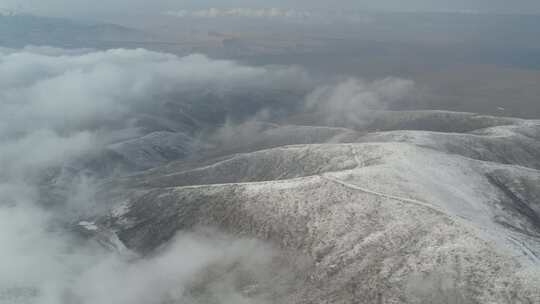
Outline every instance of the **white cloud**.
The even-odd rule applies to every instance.
[[[81,54],[58,54],[50,55],[51,49],[45,55],[42,48],[37,52],[26,50],[21,52],[0,54],[0,99],[2,110],[0,114],[0,137],[15,133],[31,131],[43,128],[57,129],[69,126],[73,129],[78,130],[96,121],[118,120],[123,118],[144,106],[158,105],[164,99],[173,95],[179,97],[188,92],[211,92],[219,97],[238,91],[267,91],[277,87],[284,89],[295,89],[296,85],[302,86],[302,72],[290,68],[277,69],[243,66],[230,61],[211,60],[201,55],[193,55],[181,58],[171,55],[141,50],[114,50]]]
[[[263,280],[271,268],[276,266],[270,262],[277,252],[264,243],[249,239],[239,239],[214,231],[192,232],[179,234],[169,247],[150,258],[138,259],[106,251],[98,247],[90,246],[74,246],[75,242],[66,235],[56,232],[52,223],[57,218],[33,206],[18,206],[7,208],[0,208],[0,241],[2,245],[0,252],[0,303],[68,304],[74,303],[87,304],[131,304],[192,303],[203,303],[204,299],[191,298],[190,289],[197,288],[203,292],[206,300],[213,298],[225,304],[249,303],[265,303],[257,298],[248,298],[237,285],[238,277],[247,273],[254,279]],[[209,271],[214,271],[219,279],[211,278],[199,287],[197,283]]]
[[[240,95],[263,96],[282,90],[296,90],[306,85],[305,73],[295,68],[251,67],[224,60],[213,60],[201,55],[182,57],[143,50],[128,50],[122,49],[105,51],[75,50],[70,51],[45,47],[29,47],[22,50],[0,49],[0,302],[29,301],[40,304],[80,303],[85,304],[159,303],[171,297],[183,298],[182,289],[201,270],[218,262],[247,261],[246,252],[265,257],[251,242],[229,238],[224,241],[210,237],[186,236],[174,243],[169,250],[151,259],[133,263],[123,257],[96,249],[78,246],[61,227],[100,207],[95,200],[95,181],[83,175],[68,178],[54,175],[50,182],[66,196],[66,201],[48,201],[52,206],[42,206],[43,194],[56,194],[43,191],[42,178],[49,176],[50,171],[127,136],[136,136],[132,120],[155,112],[166,103],[182,104],[186,98],[205,107],[210,95],[217,101],[226,101]],[[234,303],[242,294],[227,284],[230,293],[220,295]],[[166,108],[161,113],[168,114]]]
[[[332,125],[351,125],[357,127],[361,127],[368,122],[371,115],[374,111],[386,110],[390,106],[411,96],[414,91],[415,85],[413,81],[397,78],[387,78],[370,82],[358,79],[349,79],[334,85],[328,85],[322,86],[314,90],[306,99],[306,106],[308,109],[315,110],[323,114],[327,124]]]
[[[228,9],[212,8],[201,10],[189,10],[169,11],[164,14],[177,17],[209,18],[224,17],[234,17],[257,18],[290,18],[299,19],[308,18],[314,16],[313,12],[290,9],[270,8],[263,9],[245,8],[232,8]]]
[[[173,119],[200,119],[182,111],[188,106],[207,123],[219,123],[220,114],[225,120],[226,102],[244,102],[240,110],[249,115],[248,107],[256,111],[261,97],[273,96],[277,99],[283,92],[305,91],[310,82],[305,73],[295,68],[263,67],[252,67],[225,60],[213,60],[201,55],[194,55],[183,57],[143,50],[127,50],[123,49],[104,51],[64,50],[41,47],[31,47],[21,50],[0,49],[0,185],[17,184],[29,187],[47,171],[96,152],[115,142],[142,135],[139,122],[154,117],[165,120],[162,116],[169,116]],[[4,199],[0,195],[0,208]],[[172,123],[166,120],[165,125]]]
[[[138,304],[159,303],[172,299],[192,304],[183,291],[202,270],[224,262],[226,266],[242,264],[259,276],[261,267],[267,267],[268,249],[260,243],[221,236],[215,233],[210,236],[185,235],[172,243],[169,249],[149,259],[134,261],[93,247],[79,246],[62,227],[99,208],[95,199],[95,182],[91,177],[54,175],[50,183],[61,189],[66,201],[52,201],[50,206],[42,206],[44,191],[41,178],[49,175],[49,170],[101,149],[115,141],[137,135],[136,119],[153,115],[187,115],[180,111],[186,102],[201,106],[204,114],[234,110],[257,113],[263,105],[272,108],[272,100],[292,95],[299,99],[314,86],[308,75],[298,68],[278,67],[254,67],[223,60],[213,60],[200,55],[182,57],[143,50],[127,50],[123,49],[104,51],[75,50],[71,51],[42,47],[31,47],[21,50],[0,49],[0,303],[6,295],[12,303],[25,296],[38,304],[80,303],[85,304]],[[334,86],[321,87],[308,97],[307,105],[323,112],[332,120],[352,112],[382,108],[397,100],[410,89],[413,84],[405,80],[388,79],[370,83],[353,80]],[[229,281],[211,282],[209,295],[217,297],[225,303],[250,303]],[[234,128],[226,128],[220,136],[234,138]],[[251,130],[241,130],[244,137],[252,136],[252,122],[243,125]],[[242,102],[238,108],[226,109],[228,102]],[[256,267],[251,264],[251,257],[260,258]],[[264,12],[260,14],[280,14],[284,12]]]

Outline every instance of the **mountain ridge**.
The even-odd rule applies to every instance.
[[[333,129],[339,132],[354,133],[344,142],[316,142],[328,137],[312,138],[315,142],[273,147],[236,154],[202,165],[181,170],[182,165],[171,165],[126,177],[119,183],[125,192],[113,200],[123,202],[106,215],[93,219],[95,225],[114,232],[126,247],[145,256],[166,244],[178,231],[190,231],[200,226],[211,226],[235,235],[252,237],[263,240],[309,261],[301,274],[301,287],[284,295],[292,303],[347,303],[353,300],[379,304],[381,300],[414,303],[427,300],[449,303],[527,303],[540,300],[540,293],[536,286],[540,273],[534,271],[540,263],[540,185],[540,173],[533,158],[520,158],[526,153],[505,149],[493,151],[511,162],[504,164],[490,160],[491,156],[472,158],[442,146],[423,146],[414,138],[428,134],[435,143],[460,134],[426,131],[355,132],[344,129]],[[538,121],[512,120],[513,124],[469,131],[476,134],[462,133],[465,138],[497,142],[503,135],[525,145],[540,138]],[[487,122],[508,120],[483,117]],[[532,135],[524,138],[511,130]],[[479,119],[470,114],[467,119]],[[398,137],[403,132],[411,136]],[[515,151],[515,158],[507,157]],[[187,159],[178,163],[194,161]]]

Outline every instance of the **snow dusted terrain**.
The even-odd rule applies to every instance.
[[[334,80],[315,75],[293,66],[254,66],[196,55],[182,57],[139,49],[65,50],[48,47],[30,47],[19,50],[0,47],[0,244],[0,304],[181,304],[360,303],[540,303],[540,121],[443,111],[389,111],[417,98],[412,81],[398,78]],[[39,26],[43,20],[27,16],[0,16],[0,23],[29,18]],[[6,29],[11,33],[25,30],[17,25]]]
[[[274,125],[259,130],[260,134],[250,140],[243,140],[219,153],[214,148],[197,158],[181,160],[137,174],[112,181],[105,189],[120,187],[127,190],[115,194],[116,207],[105,215],[81,223],[82,229],[102,243],[105,235],[109,235],[109,242],[143,256],[151,255],[172,240],[177,233],[204,227],[213,227],[234,235],[262,240],[279,249],[281,267],[295,269],[294,287],[279,291],[280,297],[265,298],[267,302],[294,303],[540,303],[540,122],[482,116],[466,113],[424,112],[384,112],[372,122],[373,129],[390,131],[364,132],[341,128]],[[142,139],[121,146],[131,148],[150,141],[152,146],[141,149],[148,158],[142,163],[158,164],[164,161],[163,155],[147,151],[162,151],[153,146],[164,143],[166,149],[185,149],[164,136],[154,140]],[[238,284],[248,298],[271,294],[272,287],[254,278]],[[139,154],[129,152],[127,158],[138,158]]]

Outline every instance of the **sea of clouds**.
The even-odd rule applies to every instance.
[[[111,146],[146,135],[150,132],[139,124],[141,117],[164,117],[174,125],[176,117],[184,117],[185,113],[174,113],[188,101],[191,107],[200,106],[206,111],[216,111],[223,120],[208,120],[202,115],[189,119],[219,126],[235,113],[238,98],[243,108],[253,108],[252,113],[246,111],[245,121],[270,117],[260,114],[284,105],[278,101],[284,95],[304,96],[297,101],[299,105],[288,109],[323,112],[328,122],[363,119],[365,111],[383,110],[409,93],[415,85],[410,81],[392,78],[371,82],[354,79],[324,85],[299,67],[256,67],[225,60],[214,60],[202,55],[178,56],[139,49],[134,50],[120,49],[103,51],[58,49],[46,47],[29,47],[24,49],[0,49],[0,303],[79,304],[199,303],[212,299],[210,303],[261,303],[266,300],[249,298],[229,281],[217,282],[210,280],[202,290],[206,290],[205,299],[190,292],[210,266],[239,263],[256,277],[263,277],[275,253],[268,245],[254,240],[234,238],[216,231],[212,233],[182,233],[163,250],[151,257],[145,258],[113,252],[80,238],[70,227],[86,216],[100,212],[100,203],[95,197],[100,179],[111,176],[94,176],[84,171],[71,170],[68,179],[64,175],[66,168]],[[169,131],[191,133],[171,127]],[[59,188],[63,195],[56,195]]]

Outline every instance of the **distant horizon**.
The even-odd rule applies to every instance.
[[[302,11],[284,7],[268,7],[264,8],[246,7],[233,8],[223,9],[223,11],[240,10],[251,10],[255,11],[272,10],[295,11],[304,13],[311,13],[318,16],[324,16],[325,12],[329,17],[337,13],[352,16],[360,14],[434,14],[459,15],[472,15],[495,16],[529,16],[540,17],[540,12],[499,12],[472,10],[421,10],[423,9],[413,10],[375,9],[330,10],[324,11],[319,9],[315,9]],[[123,15],[114,15],[98,17],[96,16],[89,16],[82,18],[72,15],[39,13],[21,9],[5,8],[0,6],[0,17],[22,15],[40,17],[57,18],[86,21],[92,21],[100,23],[105,23],[122,25],[122,22],[115,22],[110,18],[121,17],[125,18],[130,17]],[[200,9],[180,9],[137,14],[130,16],[131,18],[146,17],[151,18],[161,16],[165,16],[181,18],[202,18],[204,17],[191,15],[179,16],[174,15],[177,12],[192,13],[199,13],[203,11],[216,10],[216,7],[209,7]],[[214,18],[248,18],[245,16],[223,16],[211,16]],[[268,19],[268,16],[260,16]]]

